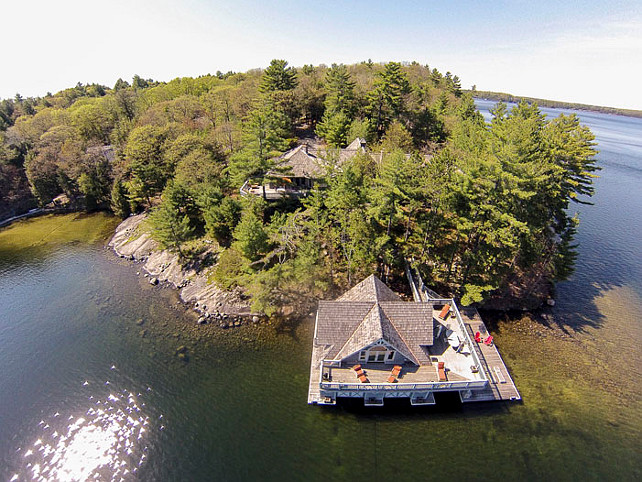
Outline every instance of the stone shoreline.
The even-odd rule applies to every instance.
[[[194,267],[185,267],[180,263],[178,255],[161,249],[158,243],[150,237],[149,233],[140,233],[137,228],[145,218],[145,214],[131,216],[119,224],[108,244],[118,256],[141,264],[146,276],[153,285],[164,283],[179,290],[180,299],[185,303],[192,306],[195,311],[201,315],[198,320],[198,324],[216,323],[225,328],[250,323],[257,323],[262,320],[260,314],[252,313],[249,303],[243,299],[239,291],[225,291],[208,282],[207,273]]]

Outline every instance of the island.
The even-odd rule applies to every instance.
[[[314,311],[319,300],[334,299],[374,272],[392,287],[407,286],[405,267],[409,262],[427,284],[462,306],[482,306],[494,309],[533,309],[553,300],[555,282],[569,277],[576,257],[574,237],[578,221],[571,204],[588,202],[593,191],[592,181],[596,174],[594,135],[571,114],[548,120],[535,103],[522,102],[511,109],[499,102],[487,124],[457,76],[416,62],[401,62],[290,66],[285,60],[274,59],[266,68],[240,73],[232,72],[161,82],[135,76],[130,83],[121,79],[111,88],[95,84],[77,86],[45,97],[4,99],[0,157],[3,217],[15,216],[22,209],[54,207],[67,210],[109,210],[125,220],[114,244],[121,255],[146,261],[151,281],[175,284],[207,320],[242,322],[255,317],[294,318]]]

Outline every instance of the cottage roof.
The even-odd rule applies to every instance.
[[[404,302],[374,275],[358,284],[335,301],[320,301],[317,318],[316,343],[331,346],[326,357],[330,359],[343,359],[381,340],[395,348],[407,358],[417,365],[423,365],[429,362],[425,347],[433,344],[433,328],[432,305],[427,303]]]
[[[322,166],[323,161],[314,154],[309,151],[306,145],[300,145],[279,157],[276,164],[275,169],[268,173],[269,176],[286,177],[321,178],[324,173]]]
[[[94,146],[87,148],[86,153],[99,156],[103,156],[108,162],[113,163],[115,160],[115,151],[112,145],[106,145],[102,146]]]

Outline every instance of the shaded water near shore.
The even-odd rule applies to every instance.
[[[227,330],[195,324],[195,316],[179,303],[174,291],[151,286],[135,273],[139,268],[117,258],[103,246],[116,221],[104,215],[45,217],[18,223],[0,233],[0,480],[21,480],[84,477],[94,472],[103,480],[350,480],[502,479],[633,480],[642,478],[642,391],[641,387],[642,355],[638,335],[642,318],[642,186],[642,150],[638,143],[621,153],[622,138],[609,150],[609,130],[627,133],[628,124],[618,130],[611,124],[629,119],[598,115],[602,128],[600,163],[604,169],[597,183],[596,206],[581,207],[580,256],[576,275],[558,287],[558,303],[548,323],[527,318],[514,322],[498,321],[493,334],[523,397],[524,404],[491,404],[461,407],[456,399],[440,398],[438,407],[412,410],[406,404],[367,411],[356,405],[323,409],[306,405],[313,318],[305,319],[292,326],[259,325]],[[175,355],[181,345],[187,350],[187,363]],[[635,120],[633,132],[642,132],[642,120]]]

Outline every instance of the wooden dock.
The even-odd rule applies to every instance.
[[[321,362],[327,354],[330,347],[321,347],[313,346],[311,365],[308,398],[308,404],[336,405],[336,400],[327,398],[321,397],[319,384],[321,377]]]
[[[459,311],[469,339],[482,365],[482,369],[488,378],[489,384],[488,389],[472,391],[468,398],[461,397],[464,403],[487,401],[520,401],[521,397],[509,372],[494,342],[489,346],[483,343],[475,343],[474,338],[475,332],[480,332],[484,340],[490,335],[477,309],[472,307],[460,307]],[[405,270],[416,301],[429,302],[443,297],[426,287],[418,273],[413,274],[409,265]]]
[[[472,397],[465,399],[461,402],[493,401],[500,401],[504,400],[517,401],[522,399],[507,368],[495,344],[489,346],[483,343],[478,343],[474,342],[474,334],[479,331],[484,339],[490,335],[479,313],[476,308],[468,307],[461,307],[460,313],[476,352],[481,362],[489,380],[489,386],[486,390],[473,392]]]

